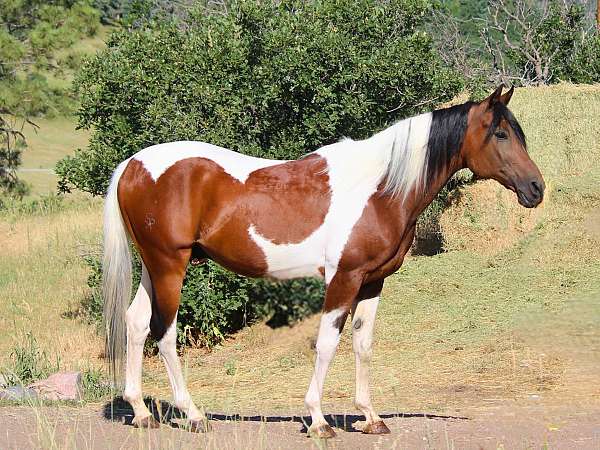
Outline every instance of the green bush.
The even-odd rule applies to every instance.
[[[115,165],[150,144],[177,140],[203,140],[250,155],[290,160],[346,136],[361,139],[404,117],[421,111],[423,101],[444,101],[453,97],[463,86],[462,78],[444,67],[432,46],[431,37],[420,29],[431,7],[429,0],[361,0],[354,2],[335,0],[307,2],[299,1],[275,2],[234,2],[225,14],[200,1],[183,15],[153,17],[135,29],[114,32],[106,50],[86,62],[74,82],[81,99],[79,126],[94,130],[89,146],[60,161],[56,169],[62,191],[76,188],[99,195],[103,194]],[[211,345],[249,321],[265,317],[274,325],[289,323],[317,309],[323,301],[323,287],[320,281],[300,280],[278,283],[248,279],[231,273],[210,262],[202,266],[189,266],[182,293],[180,312],[180,338]],[[97,289],[87,304],[92,316],[99,317],[100,298]],[[90,283],[95,290],[99,281],[99,262],[93,261]]]
[[[229,334],[256,320],[266,320],[269,325],[276,326],[292,324],[296,321],[319,310],[323,300],[324,290],[321,280],[293,280],[282,282],[248,278],[230,272],[210,261],[202,265],[189,265],[187,271],[182,291],[178,316],[178,338],[180,343],[190,343],[210,347],[220,342]],[[87,282],[91,292],[84,300],[80,312],[92,323],[100,325],[102,321],[101,262],[97,255],[87,255],[85,260],[90,270]],[[141,266],[137,256],[133,265],[134,288],[139,284]]]
[[[189,14],[188,23],[160,23],[137,30],[118,31],[109,39],[108,48],[86,63],[76,78],[75,86],[80,95],[79,126],[95,129],[89,147],[61,161],[57,167],[61,188],[67,190],[73,187],[95,194],[103,194],[115,165],[146,146],[160,142],[188,139],[206,141],[248,154],[281,159],[295,158],[344,136],[359,138],[365,137],[403,117],[421,111],[416,105],[428,99],[448,100],[463,87],[462,79],[442,65],[428,35],[418,29],[430,7],[426,0],[362,1],[352,2],[330,0],[321,2],[239,3],[231,6],[229,14],[207,14],[203,8]]]

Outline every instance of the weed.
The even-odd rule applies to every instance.
[[[226,374],[232,376],[236,374],[237,370],[237,364],[235,359],[228,359],[224,364]]]
[[[97,401],[108,398],[112,394],[112,389],[109,381],[104,376],[103,372],[93,368],[89,368],[82,372],[82,379],[83,397],[84,401]]]
[[[29,384],[33,382],[46,377],[52,373],[58,371],[60,366],[58,357],[55,362],[51,362],[46,352],[40,349],[36,339],[31,332],[26,332],[23,336],[22,345],[16,345],[10,353],[9,361],[9,365],[3,372],[4,377],[9,385]]]

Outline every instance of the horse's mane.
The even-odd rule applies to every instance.
[[[467,102],[462,104],[405,119],[397,123],[383,132],[392,131],[389,135],[393,140],[390,152],[388,165],[382,177],[385,181],[383,192],[394,196],[400,195],[406,196],[413,188],[418,187],[424,189],[436,175],[448,165],[450,161],[459,151],[462,145],[467,128],[468,115],[475,102]],[[498,102],[493,107],[493,118],[487,133],[488,139],[494,132],[503,118],[507,121],[522,144],[526,149],[525,136],[523,130],[513,115],[504,104]]]

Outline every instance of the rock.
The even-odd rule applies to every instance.
[[[27,400],[32,400],[37,398],[37,393],[32,389],[21,386],[11,386],[4,389],[0,390],[0,400],[20,401]]]
[[[60,372],[49,376],[46,380],[41,380],[28,386],[29,389],[33,389],[37,394],[40,397],[47,400],[82,400],[81,372]]]

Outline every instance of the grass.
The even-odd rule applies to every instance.
[[[0,365],[5,364],[11,349],[20,342],[23,332],[32,331],[42,350],[66,363],[66,369],[83,367],[96,361],[102,348],[102,340],[91,326],[65,317],[70,308],[76,308],[86,291],[87,272],[81,257],[89,249],[99,245],[99,221],[101,204],[99,200],[80,199],[65,207],[46,214],[9,214],[0,216],[0,246],[3,250],[0,261],[0,328],[3,334],[0,343]]]
[[[542,396],[546,402],[591,401],[599,399],[598,378],[600,363],[592,351],[600,342],[600,160],[600,130],[596,123],[600,113],[600,87],[562,85],[545,88],[518,89],[510,105],[527,133],[530,154],[540,167],[548,185],[548,194],[542,208],[528,211],[518,206],[513,194],[490,181],[462,187],[440,219],[446,252],[432,257],[410,256],[401,270],[386,281],[377,322],[373,364],[373,399],[379,410],[458,413],[507,401],[528,402],[532,394]],[[0,298],[7,300],[0,303],[0,358],[5,357],[22,332],[31,330],[41,348],[60,358],[63,368],[101,368],[102,340],[92,327],[64,313],[77,308],[85,292],[86,270],[79,255],[99,243],[101,202],[79,199],[70,206],[44,214],[16,214],[0,217]],[[261,323],[243,330],[210,353],[194,348],[183,349],[184,368],[194,400],[211,411],[250,413],[257,411],[303,413],[302,401],[313,367],[315,337],[319,318],[314,316],[293,327],[272,329]],[[347,326],[325,386],[324,411],[353,414],[354,366],[349,327]],[[145,360],[144,393],[170,399],[170,389],[164,367],[155,355]]]
[[[28,146],[23,153],[22,164],[19,170],[19,177],[28,183],[31,187],[32,196],[56,192],[56,187],[57,178],[53,171],[56,162],[66,155],[71,154],[78,148],[84,148],[87,144],[91,133],[86,130],[75,130],[76,125],[74,117],[63,117],[59,116],[52,118],[41,118],[33,120],[40,129],[36,129],[27,125],[24,130]]]

